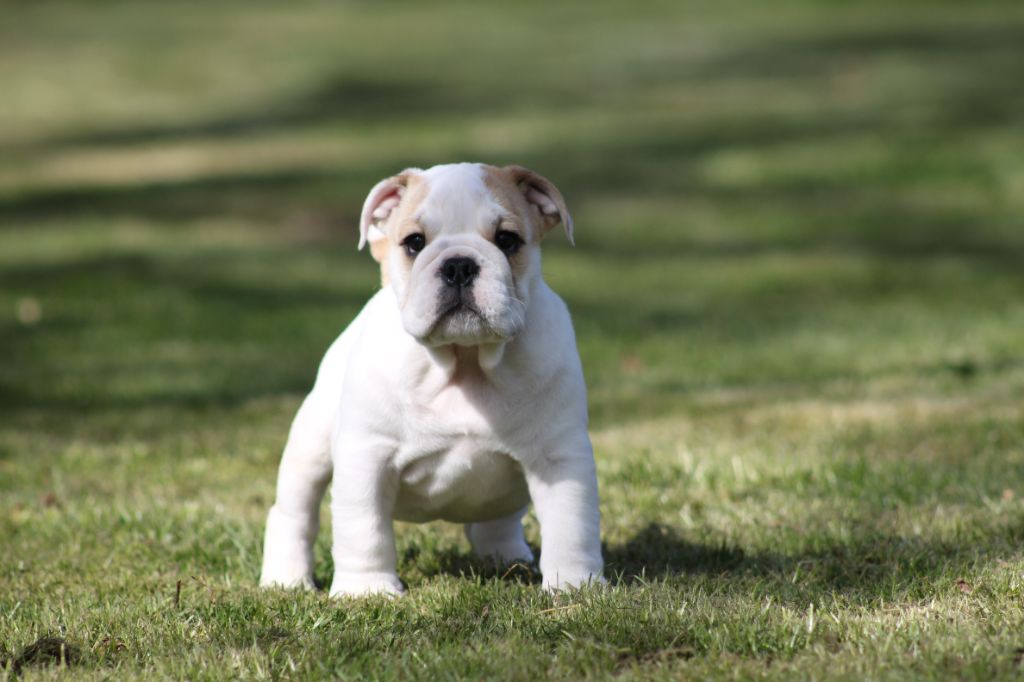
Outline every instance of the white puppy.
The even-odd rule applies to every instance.
[[[404,588],[397,577],[393,519],[417,522],[440,519],[463,523],[475,555],[506,562],[534,560],[520,522],[531,500],[540,522],[542,582],[551,590],[603,580],[595,464],[588,432],[585,387],[568,308],[541,278],[539,242],[560,221],[572,240],[572,222],[560,192],[546,179],[521,167],[456,164],[408,170],[375,185],[362,208],[360,248],[369,240],[386,284],[326,352],[313,388],[294,420],[279,471],[276,502],[268,515],[261,585],[313,586],[312,548],[318,529],[318,507],[331,477],[334,575],[330,595],[398,593]]]

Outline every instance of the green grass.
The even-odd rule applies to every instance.
[[[1012,678],[1024,672],[1024,377],[1024,18],[1018,2],[662,2],[625,6],[611,2],[433,5],[409,3],[4,3],[0,26],[0,659],[30,678],[64,677],[65,671],[21,654],[41,636],[65,638],[75,678],[276,678],[483,679]],[[545,274],[573,311],[589,386],[610,590],[551,596],[524,570],[501,573],[471,561],[459,528],[443,524],[398,527],[400,574],[410,588],[405,598],[342,604],[316,594],[257,590],[262,528],[287,428],[324,350],[375,289],[375,265],[355,249],[358,206],[374,181],[401,168],[464,159],[525,164],[552,178],[565,192],[577,223],[577,249],[555,236],[545,250]],[[326,531],[317,546],[317,578],[327,582],[331,570]]]

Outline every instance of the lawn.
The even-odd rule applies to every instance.
[[[1003,2],[714,2],[453,4],[296,2],[138,3],[4,2],[0,9],[0,662],[7,678],[541,679],[545,677],[651,679],[995,679],[1024,675],[1024,14],[1018,0]],[[599,473],[609,589],[547,595],[529,570],[498,571],[476,562],[454,524],[398,525],[399,572],[410,590],[398,600],[331,601],[326,594],[258,590],[262,530],[287,429],[325,349],[378,285],[375,263],[356,247],[358,208],[373,182],[402,168],[455,160],[521,163],[549,176],[565,193],[576,222],[576,248],[554,233],[545,248],[545,275],[572,310],[587,379]],[[318,581],[331,577],[326,507],[316,561]],[[530,516],[527,539],[539,545],[538,525]]]

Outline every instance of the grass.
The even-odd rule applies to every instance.
[[[653,679],[994,679],[1020,676],[1024,649],[1024,134],[1023,16],[1016,2],[652,2],[625,12],[618,3],[425,6],[411,3],[7,3],[0,24],[0,358],[0,657],[9,678],[171,678],[525,679],[543,677]],[[610,590],[551,596],[527,569],[500,572],[472,562],[458,528],[442,524],[399,526],[400,573],[410,589],[406,598],[342,604],[324,595],[257,590],[262,528],[286,431],[324,349],[375,288],[375,264],[355,249],[357,209],[372,183],[399,168],[462,159],[530,165],[560,184],[577,219],[577,249],[554,237],[545,252],[546,277],[571,305],[588,380],[601,489]],[[316,549],[318,579],[331,575],[326,532]]]

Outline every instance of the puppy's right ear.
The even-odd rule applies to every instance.
[[[543,229],[545,233],[561,221],[570,244],[574,244],[573,233],[573,221],[562,194],[550,180],[522,166],[512,165],[505,168],[528,202],[535,207],[543,221]]]
[[[360,221],[360,238],[358,246],[360,250],[366,245],[367,241],[374,242],[385,239],[386,235],[382,226],[392,214],[394,210],[399,204],[406,190],[410,177],[415,174],[421,172],[419,168],[409,168],[394,176],[382,180],[372,188],[363,205]]]

